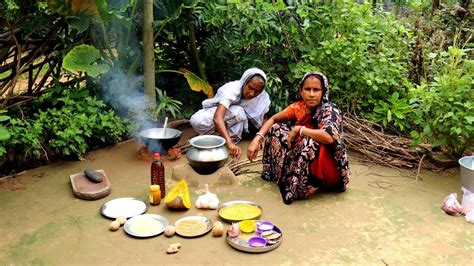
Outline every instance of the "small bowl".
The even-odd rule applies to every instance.
[[[246,220],[239,222],[239,227],[242,232],[247,233],[251,233],[255,231],[256,225],[256,221],[252,220]]]
[[[267,244],[267,240],[261,237],[256,236],[249,239],[248,242],[249,246],[256,248],[262,248],[266,246]]]
[[[256,229],[257,227],[257,231],[260,235],[263,232],[273,230],[274,226],[274,224],[268,221],[259,221],[257,224]]]

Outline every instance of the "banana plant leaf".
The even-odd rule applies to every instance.
[[[101,2],[98,4],[103,4],[102,2],[105,2],[105,0],[51,0],[47,0],[47,4],[48,4],[50,8],[62,15],[67,17],[70,16],[81,16],[100,17],[98,7],[96,2]]]
[[[212,86],[211,86],[205,81],[187,69],[181,68],[180,70],[183,74],[185,78],[186,78],[189,85],[192,90],[198,92],[202,91],[206,94],[208,98],[210,98],[214,97],[214,94]]]

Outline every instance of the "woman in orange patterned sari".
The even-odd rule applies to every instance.
[[[285,204],[290,204],[297,199],[306,199],[313,195],[318,189],[325,189],[345,191],[345,187],[349,180],[349,165],[342,127],[342,116],[338,107],[329,100],[329,88],[326,76],[319,72],[309,72],[304,75],[299,84],[298,96],[301,100],[292,104],[282,111],[274,115],[264,123],[249,146],[247,156],[250,161],[254,160],[264,140],[265,142],[263,156],[263,169],[262,178],[268,181],[274,181],[278,183],[283,200]],[[288,121],[293,122],[293,127],[283,123]]]

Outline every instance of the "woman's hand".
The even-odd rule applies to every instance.
[[[230,141],[231,142],[227,142],[228,148],[229,148],[229,152],[232,158],[235,158],[240,159],[241,153],[241,148],[237,146],[237,145]]]
[[[299,131],[301,127],[302,126],[294,126],[290,132],[287,138],[287,142],[288,148],[290,148],[292,147],[292,143],[295,137],[297,137],[299,135]]]
[[[250,144],[247,151],[247,155],[248,159],[252,162],[256,157],[261,146],[263,139],[263,137],[257,134]]]

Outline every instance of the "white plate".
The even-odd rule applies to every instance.
[[[184,237],[195,237],[203,235],[209,232],[212,228],[212,224],[210,220],[206,217],[202,216],[188,216],[182,218],[175,222],[175,224],[176,234],[177,234]],[[178,225],[182,222],[191,221],[195,221],[195,220],[204,222],[206,224],[206,228],[202,230],[190,233],[189,232],[185,232],[180,229]]]
[[[143,214],[141,215],[137,215],[126,221],[124,225],[124,231],[128,234],[135,237],[150,237],[158,235],[164,232],[164,228],[169,225],[168,220],[164,217],[160,215],[154,214]],[[139,223],[147,223],[151,226],[145,231],[138,231],[134,229],[134,226],[138,226]]]
[[[130,198],[119,198],[111,200],[107,202],[102,205],[100,210],[102,215],[108,218],[115,219],[118,217],[123,216],[129,218],[146,212],[147,208],[146,204],[141,200],[134,198],[128,197]]]

